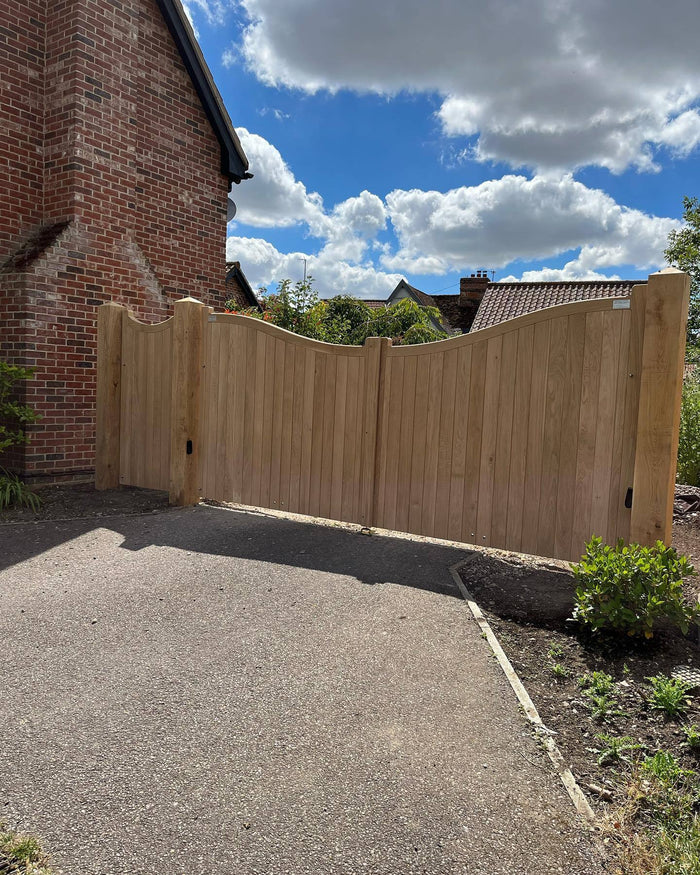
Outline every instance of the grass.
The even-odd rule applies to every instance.
[[[0,872],[15,875],[52,875],[45,856],[38,841],[33,837],[17,833],[13,830],[8,830],[0,823]]]

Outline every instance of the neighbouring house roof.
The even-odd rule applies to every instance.
[[[248,171],[249,164],[219,92],[214,81],[183,8],[181,0],[155,0],[171,33],[203,107],[221,147],[221,171],[231,182],[238,183],[253,176]]]
[[[612,297],[628,297],[631,293],[632,287],[644,281],[637,280],[593,280],[587,281],[537,282],[497,282],[488,284],[471,327],[471,331],[479,330],[522,315],[552,306],[578,301]],[[458,300],[459,296],[450,296]]]
[[[362,303],[363,303],[371,309],[382,309],[386,308],[387,304],[386,300],[368,299],[361,299]]]
[[[422,307],[440,308],[437,302],[438,296],[431,296],[412,286],[405,279],[401,279],[386,301],[386,305],[391,305],[403,297],[407,296],[411,298]],[[443,319],[439,320],[431,319],[435,328],[440,331],[448,333],[455,333],[453,328]]]
[[[262,307],[240,266],[240,262],[236,261],[226,263],[226,290],[227,300],[233,298],[242,309],[255,308],[262,311]]]

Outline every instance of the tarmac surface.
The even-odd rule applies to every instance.
[[[0,820],[42,837],[57,871],[72,875],[205,875],[356,875],[447,875],[451,873],[596,873],[604,871],[587,832],[520,713],[514,695],[454,586],[448,568],[466,554],[463,549],[374,536],[249,513],[201,506],[139,516],[0,526]]]

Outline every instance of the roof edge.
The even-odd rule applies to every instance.
[[[155,0],[174,40],[206,114],[221,148],[221,171],[232,182],[237,183],[251,176],[248,172],[249,163],[224,104],[180,0]]]

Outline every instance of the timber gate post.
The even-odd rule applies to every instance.
[[[123,318],[126,308],[113,302],[106,302],[97,309],[97,376],[96,399],[96,451],[95,486],[99,491],[118,487],[120,483],[121,382],[122,374],[122,328]]]
[[[169,504],[182,506],[195,504],[200,500],[199,473],[201,452],[199,423],[202,385],[203,321],[202,312],[205,307],[201,302],[189,297],[177,301],[174,306],[172,365],[171,421],[169,496]]]
[[[642,349],[642,363],[630,533],[630,541],[644,545],[651,545],[659,540],[670,546],[679,430],[681,396],[689,299],[690,277],[671,267],[649,276],[645,297],[644,331]]]

